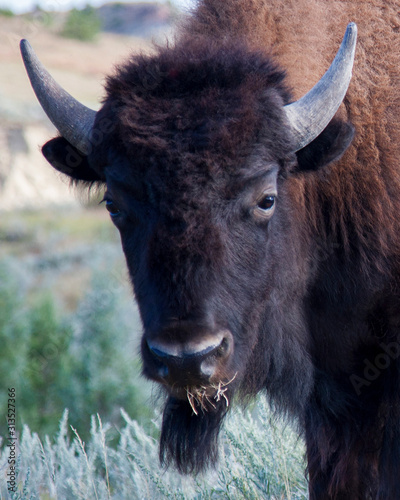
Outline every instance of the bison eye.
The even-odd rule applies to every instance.
[[[113,201],[109,200],[106,200],[106,208],[112,217],[117,217],[121,213],[120,211]]]
[[[274,211],[275,206],[276,196],[271,194],[264,194],[258,201],[254,213],[257,216],[265,219],[269,219],[272,215]]]
[[[275,196],[271,195],[267,195],[269,196],[264,196],[257,204],[258,209],[265,211],[269,211],[270,210],[274,207],[275,201]]]

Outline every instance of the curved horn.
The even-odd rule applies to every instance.
[[[300,150],[315,139],[325,128],[329,123],[335,114],[343,100],[347,91],[351,78],[354,59],[357,35],[357,27],[355,23],[350,23],[347,27],[342,43],[337,54],[330,67],[316,85],[305,95],[299,100],[284,107],[289,123],[292,128],[295,139],[296,151]]]
[[[85,155],[89,153],[91,148],[90,139],[96,113],[93,109],[88,108],[75,99],[56,82],[47,71],[37,57],[31,46],[27,40],[21,40],[20,47],[23,60],[34,91],[44,111],[57,129],[63,137]]]

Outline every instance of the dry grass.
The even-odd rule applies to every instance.
[[[215,409],[217,404],[224,401],[227,407],[229,407],[229,400],[227,394],[228,387],[236,377],[237,372],[232,379],[226,382],[221,381],[217,384],[209,386],[191,387],[186,387],[187,398],[194,414],[198,416],[198,407],[201,411],[206,412],[211,408]]]

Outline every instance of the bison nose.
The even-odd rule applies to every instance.
[[[160,334],[156,339],[147,340],[147,345],[151,354],[158,364],[158,375],[170,384],[176,384],[184,386],[189,385],[196,385],[200,383],[205,383],[212,378],[221,362],[228,357],[232,350],[233,342],[232,336],[230,332],[224,330],[211,334],[203,334],[200,338],[189,341],[172,341],[170,336]]]

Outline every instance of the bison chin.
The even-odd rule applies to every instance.
[[[160,444],[160,463],[165,466],[174,465],[181,474],[196,474],[203,471],[211,465],[215,465],[218,459],[218,438],[222,422],[227,412],[228,407],[225,401],[221,401],[217,404],[210,406],[206,409],[202,407],[195,413],[192,403],[188,400],[177,399],[171,395],[167,401],[164,409]]]

